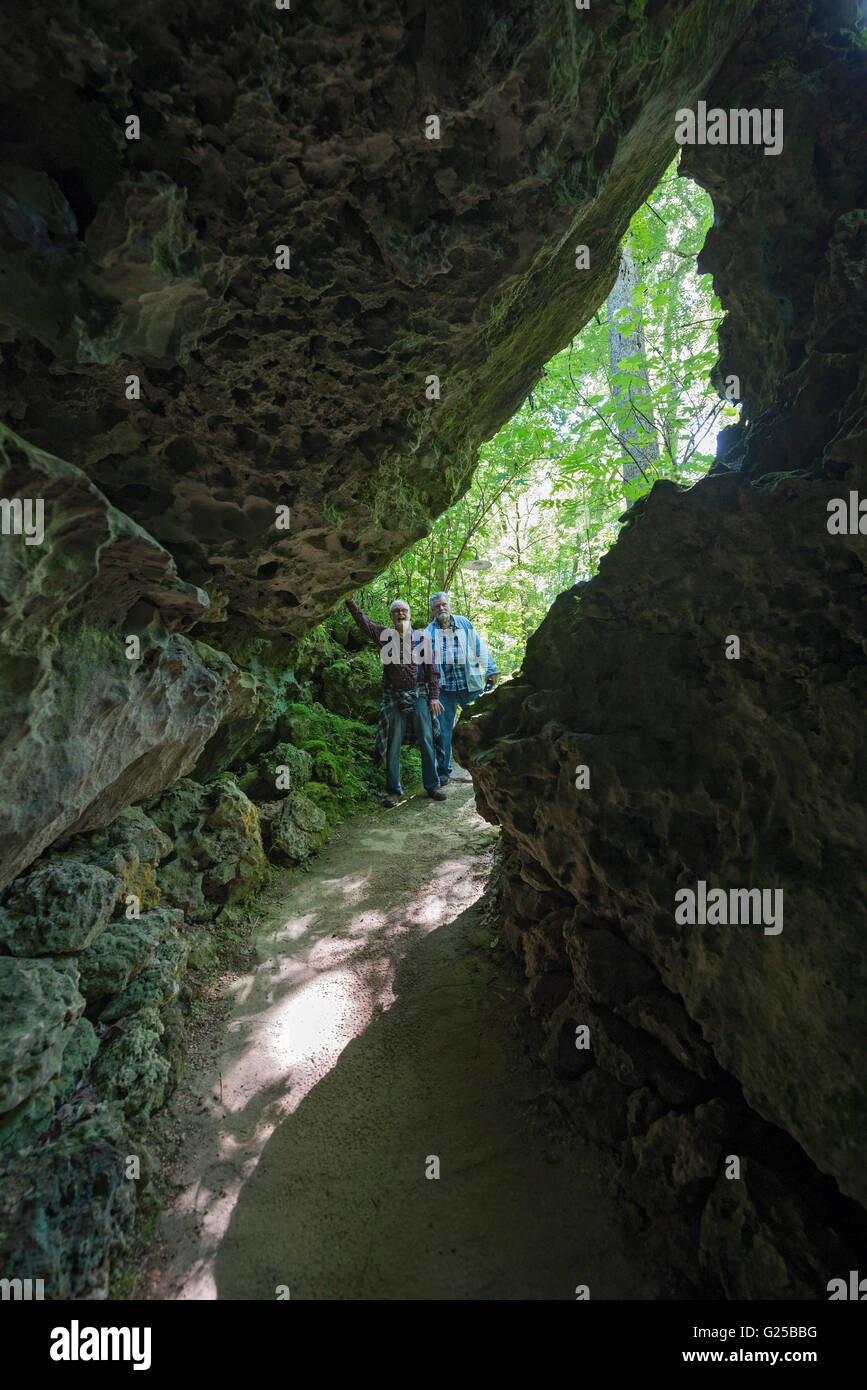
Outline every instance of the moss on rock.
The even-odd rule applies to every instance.
[[[4,907],[0,911],[0,940],[14,956],[60,955],[73,954],[86,948],[105,929],[114,906],[118,888],[118,880],[104,869],[65,858],[58,858],[42,864],[12,884],[6,895]]]
[[[117,1103],[127,1117],[135,1115],[147,1116],[164,1101],[171,1068],[160,1046],[160,1041],[164,1028],[156,1008],[144,1008],[132,1018],[125,1032],[102,1048],[93,1069],[93,1081],[102,1099]]]
[[[302,791],[294,792],[283,802],[277,815],[271,823],[270,838],[270,853],[275,859],[292,864],[301,862],[320,849],[327,839],[327,822],[325,814]]]
[[[231,777],[222,777],[208,787],[182,778],[163,796],[147,806],[148,813],[173,840],[173,854],[159,872],[165,898],[182,907],[192,922],[208,922],[222,906],[246,901],[263,886],[268,876],[257,809]]]
[[[46,1077],[30,1095],[0,1115],[0,1157],[31,1147],[50,1125],[57,1106],[68,1100],[95,1056],[98,1045],[93,1025],[83,1017],[78,1017],[75,1021],[67,1024],[55,1038],[51,1048],[42,1052],[42,1068],[33,1075]],[[70,981],[75,979],[71,962],[62,966],[62,972]],[[4,1021],[15,1027],[14,1010],[4,1010]],[[12,970],[12,978],[20,981],[20,972]],[[18,965],[32,964],[28,962],[14,962]],[[57,969],[46,964],[48,969]]]
[[[159,904],[160,892],[157,880],[159,862],[172,852],[172,841],[138,805],[124,808],[111,824],[103,829],[72,842],[69,853],[80,860],[94,863],[114,875],[118,882],[118,902],[124,905],[129,894],[138,897],[140,911],[154,908]]]
[[[89,1003],[106,995],[119,994],[147,966],[161,942],[183,924],[183,914],[177,909],[158,908],[145,913],[138,919],[122,919],[110,923],[103,935],[78,957],[79,988]]]
[[[286,794],[291,787],[302,787],[313,776],[313,762],[311,754],[286,741],[279,743],[267,752],[262,754],[238,776],[238,785],[245,794],[255,800],[266,800]],[[278,786],[278,778],[284,784]]]
[[[13,957],[0,957],[0,1114],[11,1110],[60,1072],[63,1053],[71,1039],[74,1024],[84,1010],[85,1002],[77,988],[77,972],[71,962],[56,963],[48,960],[24,960]]]
[[[347,717],[361,717],[367,720],[375,720],[380,700],[380,691],[382,676],[382,665],[378,653],[371,649],[362,649],[351,660],[343,657],[321,671],[322,702],[332,713]]]
[[[60,1073],[54,1085],[54,1102],[59,1105],[69,1100],[79,1082],[81,1081],[97,1054],[99,1044],[93,1025],[86,1017],[80,1017],[70,1030],[70,1037],[63,1054]]]
[[[0,1115],[0,1158],[5,1159],[16,1152],[28,1150],[48,1128],[55,1111],[55,1094],[53,1085],[49,1082],[11,1110]]]
[[[106,1022],[137,1013],[143,1009],[161,1009],[177,997],[190,948],[188,942],[174,934],[161,943],[152,961],[118,994],[113,997],[100,1013],[100,1020]]]
[[[47,1300],[102,1299],[107,1296],[110,1258],[127,1242],[132,1228],[135,1205],[135,1186],[124,1175],[124,1139],[120,1115],[116,1107],[98,1106],[91,1115],[50,1144],[12,1163],[4,1183],[2,1221],[4,1239],[1,1246],[4,1268],[13,1271],[18,1278],[43,1279]]]

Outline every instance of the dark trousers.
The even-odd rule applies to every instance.
[[[444,764],[437,769],[441,779],[450,775],[452,771],[451,760],[451,751],[452,737],[458,706],[464,708],[480,697],[481,691],[471,693],[456,691],[441,691],[440,698],[443,708],[440,717],[440,727],[443,735],[444,755]]]
[[[434,751],[430,709],[426,693],[415,691],[414,695],[414,710],[410,716],[395,708],[390,711],[386,764],[386,785],[390,792],[402,794],[401,784],[400,753],[407,719],[412,717],[415,736],[421,754],[423,782],[426,790],[433,790],[439,787],[439,779]]]

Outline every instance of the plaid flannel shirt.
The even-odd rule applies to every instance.
[[[485,644],[468,620],[463,620],[466,626],[459,629],[452,614],[448,629],[443,629],[435,619],[426,630],[432,637],[434,644],[434,655],[440,668],[440,691],[455,693],[460,697],[470,695],[467,677],[467,666],[465,661],[448,660],[449,655],[453,658],[458,655],[456,633],[461,630],[466,633],[466,649],[481,660],[486,656],[486,676],[497,673],[496,665]]]

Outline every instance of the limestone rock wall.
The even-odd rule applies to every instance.
[[[179,579],[172,556],[128,516],[117,511],[77,467],[37,449],[0,426],[0,490],[4,498],[43,502],[44,536],[31,546],[24,535],[0,536],[0,775],[5,791],[0,808],[0,890],[63,834],[107,824],[129,803],[144,800],[193,767],[208,740],[227,719],[240,717],[254,698],[228,656],[182,634],[209,608],[205,592]],[[131,636],[140,642],[140,656],[130,659],[127,642]]]
[[[214,968],[216,946],[208,928],[215,918],[256,893],[267,873],[256,807],[229,779],[208,789],[185,779],[144,810],[126,807],[107,829],[73,836],[13,882],[0,909],[0,1155],[3,1264],[22,1278],[43,1278],[49,1298],[106,1297],[111,1260],[129,1236],[134,1215],[136,1181],[148,1179],[147,1121],[173,1090],[182,1068],[186,1034],[184,1003]],[[138,1156],[139,1172],[127,1173],[125,1155]]]
[[[548,1058],[561,1073],[575,1121],[615,1150],[625,1191],[658,1232],[662,1212],[675,1264],[685,1273],[698,1267],[729,1297],[820,1297],[865,1240],[867,1124],[867,960],[864,949],[867,644],[867,522],[845,535],[828,529],[833,499],[867,498],[863,445],[867,282],[864,278],[867,188],[856,103],[867,76],[863,52],[805,11],[798,21],[769,5],[719,76],[710,100],[784,108],[786,147],[778,159],[738,147],[690,149],[684,163],[710,190],[720,211],[703,255],[730,313],[719,374],[738,373],[745,402],[737,473],[724,468],[687,491],[662,482],[635,508],[596,578],[561,595],[529,643],[521,677],[500,690],[456,734],[456,750],[473,772],[483,813],[502,826],[507,858],[502,900],[510,939],[525,965],[531,1004],[548,1020]],[[712,888],[781,890],[778,922],[678,921],[676,892]],[[725,1176],[730,1157],[738,1158],[745,1181]],[[580,1026],[589,1027],[590,1048],[575,1046]],[[760,56],[768,50],[776,59],[763,75]]]
[[[732,374],[740,381],[746,427],[733,453],[749,476],[799,471],[839,478],[863,457],[865,394],[864,356],[867,238],[867,191],[862,157],[864,49],[854,37],[855,10],[846,4],[803,5],[795,11],[777,0],[759,7],[753,23],[704,95],[709,104],[781,111],[785,145],[780,155],[767,157],[737,145],[684,146],[681,169],[707,189],[714,202],[714,220],[699,258],[699,270],[712,272],[715,286],[727,312],[720,329],[720,356],[713,380],[720,390]]]
[[[529,644],[522,676],[485,701],[485,712],[457,727],[455,750],[473,773],[480,811],[502,827],[508,865],[503,904],[508,934],[528,973],[528,998],[549,1025],[548,1057],[567,1079],[575,1121],[620,1152],[626,1190],[651,1215],[668,1198],[667,1232],[684,1271],[696,1268],[700,1227],[705,1265],[733,1296],[820,1297],[835,1268],[798,1269],[836,1209],[843,1228],[858,1229],[828,1185],[803,1209],[794,1195],[816,1183],[805,1156],[863,1204],[867,1128],[864,919],[865,755],[863,728],[865,689],[863,538],[828,535],[826,501],[839,485],[797,478],[757,492],[738,476],[707,479],[687,492],[658,486],[603,562],[597,579],[562,594]],[[738,1243],[721,1253],[711,1203],[759,1200],[723,1175],[728,1154],[768,1169],[790,1202],[768,1242],[776,1271],[767,1283]],[[677,924],[675,893],[701,881],[710,887],[782,889],[782,926]],[[740,635],[741,660],[726,659],[726,638]],[[576,1047],[576,1028],[589,1026],[590,1049]],[[867,489],[864,467],[846,481]],[[765,1230],[769,1217],[760,1205],[754,1224]]]

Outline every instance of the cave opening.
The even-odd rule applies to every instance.
[[[696,262],[715,213],[709,194],[683,173],[676,158],[650,196],[636,211],[623,242],[618,276],[608,295],[586,325],[549,360],[518,410],[480,450],[478,465],[468,490],[439,516],[428,533],[353,597],[381,619],[396,596],[407,599],[417,625],[430,622],[430,598],[439,589],[451,593],[453,611],[467,616],[484,632],[504,675],[520,667],[526,645],[559,593],[594,575],[635,504],[660,481],[685,489],[706,475],[714,462],[721,432],[737,433],[741,407],[738,378],[710,379],[718,357],[718,332],[724,313],[709,275]]]

